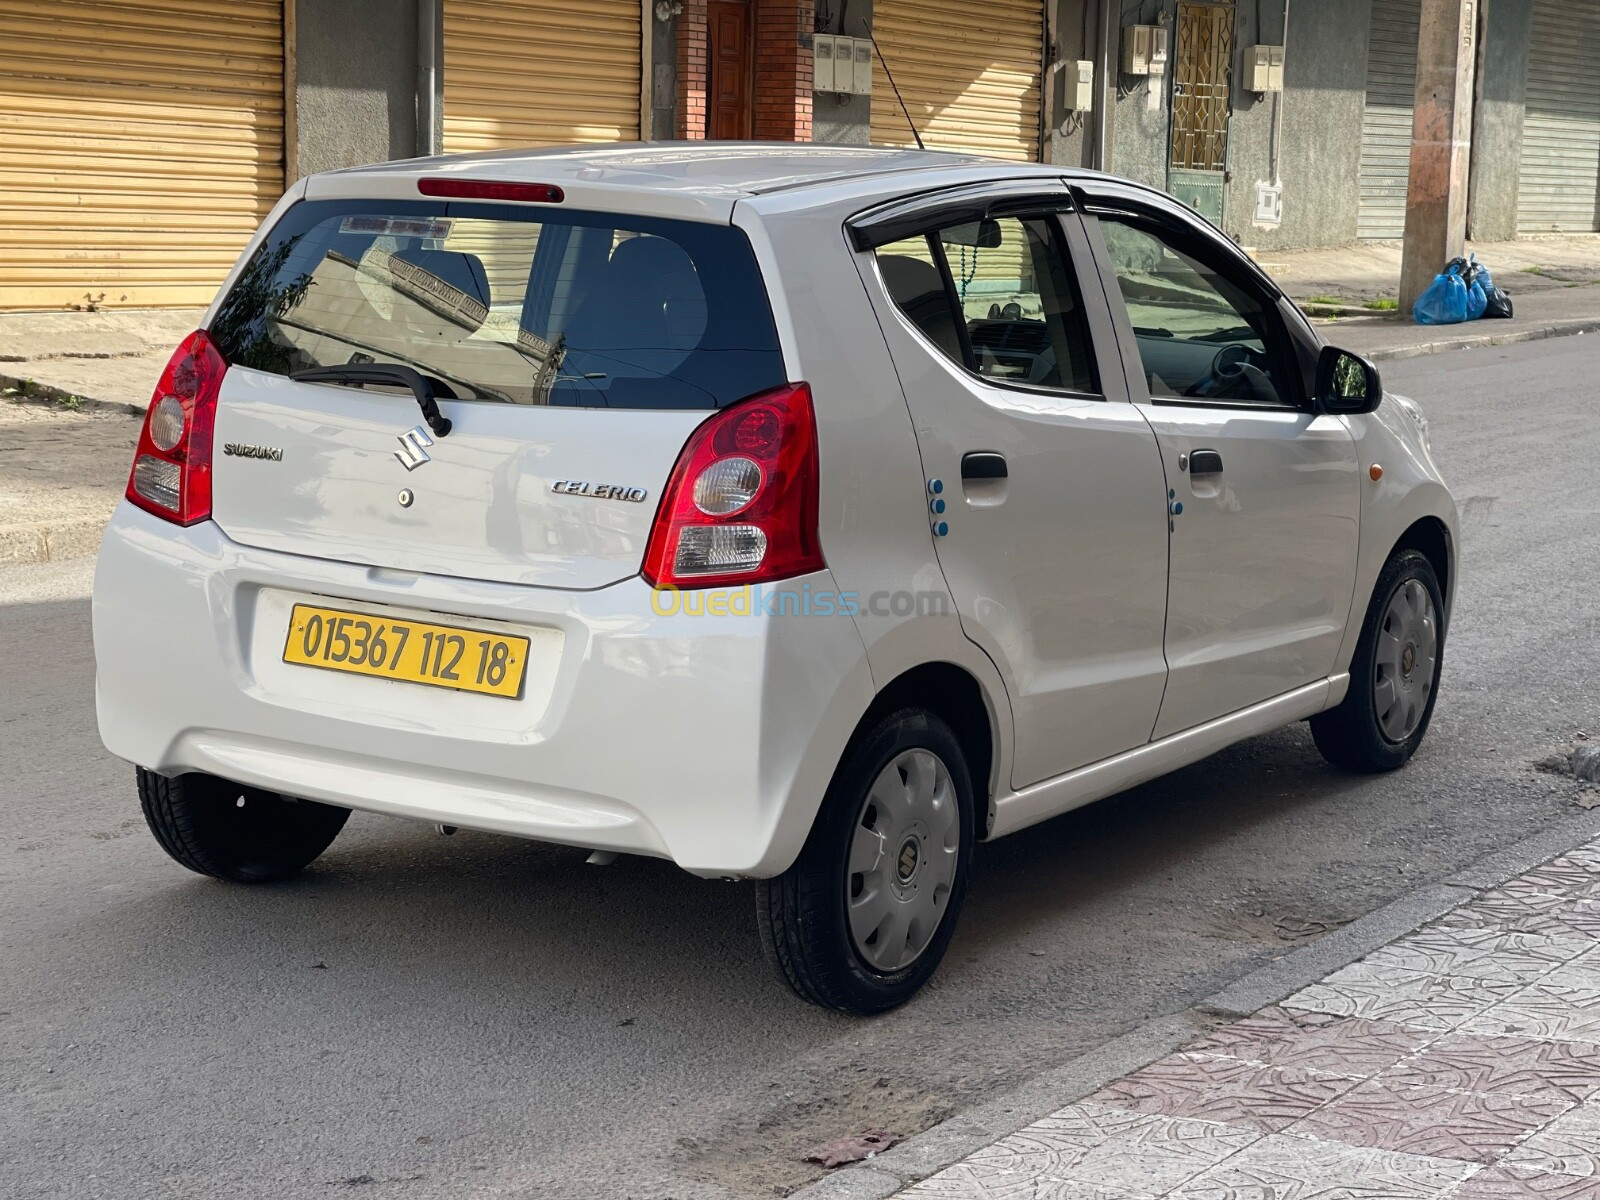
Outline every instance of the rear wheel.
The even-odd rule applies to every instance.
[[[1422,741],[1431,719],[1442,665],[1443,637],[1441,618],[1443,603],[1436,573],[1429,559],[1415,550],[1402,550],[1390,558],[1377,582],[1351,666],[1349,691],[1339,706],[1310,719],[1311,730],[1318,749],[1331,764],[1349,770],[1372,772],[1393,770],[1408,761]]]
[[[757,906],[763,944],[783,979],[802,997],[823,1006],[856,1013],[881,1012],[907,1001],[932,975],[947,948],[964,895],[974,838],[973,788],[959,743],[945,721],[925,710],[907,709],[888,716],[854,744],[836,774],[804,850],[787,873],[761,883]]]
[[[349,809],[285,797],[204,774],[187,774],[169,779],[139,767],[137,774],[138,790],[145,819],[160,845],[173,859],[194,872],[236,882],[261,883],[292,876],[318,857],[333,841],[349,816]]]

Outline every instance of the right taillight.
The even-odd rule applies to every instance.
[[[824,568],[818,535],[818,471],[816,429],[809,386],[801,382],[753,396],[717,413],[696,429],[681,452],[659,506],[644,562],[643,576],[654,587],[699,588],[777,581]]]
[[[126,494],[128,500],[146,511],[182,525],[192,525],[211,516],[211,467],[214,418],[221,383],[228,364],[204,330],[190,334],[176,349],[159,379],[139,437]]]

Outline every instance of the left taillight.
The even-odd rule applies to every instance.
[[[817,439],[810,387],[802,381],[747,398],[711,416],[692,433],[680,455],[661,500],[645,556],[642,575],[654,588],[703,588],[774,582],[824,568],[818,533],[819,472]]]
[[[186,337],[174,352],[157,383],[140,435],[126,494],[128,500],[148,512],[187,527],[211,517],[211,474],[214,419],[220,388],[228,364],[207,333],[201,329]]]

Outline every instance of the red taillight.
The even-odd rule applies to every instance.
[[[545,184],[484,181],[432,176],[426,176],[418,180],[419,191],[422,195],[449,198],[478,199],[496,201],[558,203],[564,201],[564,193],[560,186]]]
[[[214,418],[220,386],[228,365],[205,330],[189,334],[174,352],[158,382],[140,434],[126,497],[140,508],[184,526],[208,519],[211,512],[211,470]]]
[[[756,395],[715,414],[696,429],[680,454],[658,508],[642,570],[652,587],[701,588],[777,581],[824,568],[818,535],[818,462],[816,432],[810,389],[804,382]]]

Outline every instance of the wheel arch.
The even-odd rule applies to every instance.
[[[1429,560],[1438,578],[1440,592],[1445,604],[1443,622],[1447,630],[1450,618],[1455,577],[1454,562],[1454,549],[1449,529],[1441,519],[1430,515],[1416,520],[1402,534],[1391,549],[1385,560],[1404,550],[1416,550]]]
[[[961,745],[978,799],[983,805],[978,836],[985,837],[993,822],[1000,740],[997,709],[976,676],[963,666],[938,660],[909,668],[881,688],[858,722],[851,738],[851,744],[887,714],[908,707],[924,708],[941,717],[951,728]]]

